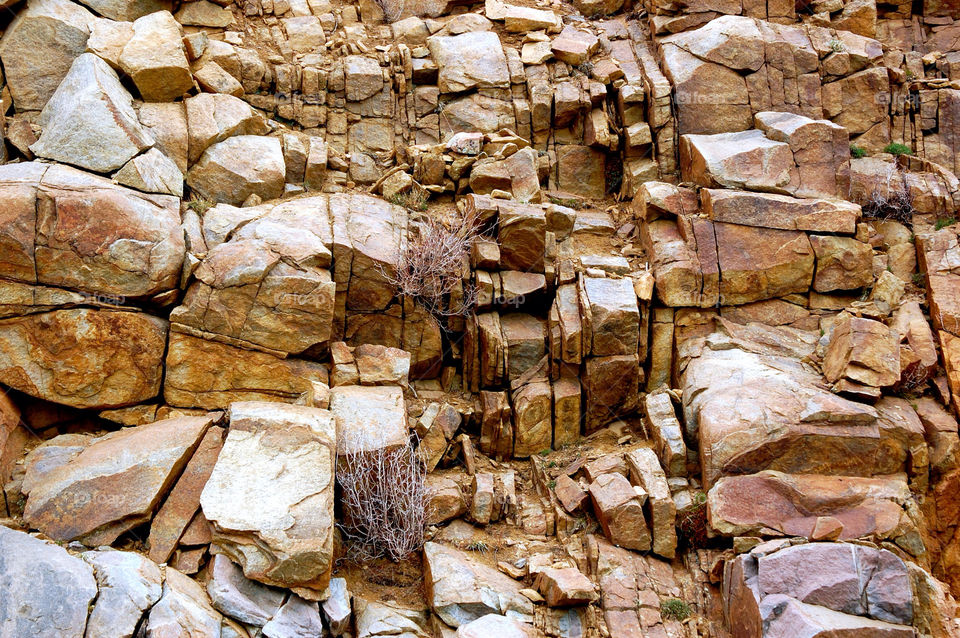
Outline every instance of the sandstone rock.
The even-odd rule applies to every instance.
[[[399,349],[371,344],[362,344],[356,348],[355,354],[360,385],[390,385],[394,384],[406,388],[408,384],[408,379],[410,367],[410,353]]]
[[[321,22],[316,16],[311,15],[301,16],[285,17],[282,20],[287,37],[287,42],[294,53],[307,54],[313,52],[325,44],[326,39]]]
[[[837,290],[851,290],[870,285],[873,281],[873,251],[870,245],[849,237],[810,235],[810,242],[816,256],[816,271],[813,281],[813,288],[818,292],[829,292]]]
[[[13,388],[39,398],[75,407],[100,409],[134,404],[155,397],[159,391],[167,329],[166,321],[140,313],[107,310],[71,309],[0,320],[0,381]]]
[[[339,386],[331,389],[330,411],[335,419],[338,439],[337,452],[341,455],[365,452],[387,447],[398,447],[408,444],[408,430],[405,406],[402,389],[397,386]]]
[[[431,473],[426,477],[427,499],[427,518],[428,524],[437,525],[461,516],[467,512],[467,506],[458,484],[451,478]]]
[[[514,418],[514,445],[513,456],[517,458],[527,458],[552,447],[551,388],[548,382],[533,382],[523,386],[513,394]]]
[[[176,332],[171,332],[165,363],[164,398],[169,405],[210,409],[224,409],[236,401],[263,401],[298,402],[310,405],[326,391],[327,370],[319,364],[295,359],[283,359],[268,353],[249,350]]]
[[[819,521],[832,518],[841,527],[837,539],[847,540],[870,536],[891,540],[902,533],[903,504],[909,497],[909,490],[903,476],[864,478],[845,476],[791,475],[773,471],[765,471],[756,474],[721,478],[708,493],[707,504],[708,523],[715,532],[727,536],[759,535],[772,536],[800,536],[811,538]],[[909,532],[912,526],[908,523],[904,531]]]
[[[639,387],[642,380],[643,372],[636,355],[616,355],[601,357],[591,357],[586,360],[582,377],[584,392],[584,413],[585,433],[590,434],[620,415],[630,413],[636,406]]]
[[[485,638],[489,636],[496,636],[504,638],[534,638],[538,635],[531,625],[508,617],[496,614],[487,614],[461,626],[457,629],[456,638]]]
[[[80,540],[90,546],[112,543],[119,535],[148,520],[158,504],[177,478],[212,421],[212,417],[183,417],[118,431],[98,438],[65,464],[33,478],[23,516],[30,524],[56,540]]]
[[[731,190],[703,189],[700,194],[704,213],[715,221],[777,229],[835,233],[853,235],[861,213],[859,205],[840,200],[812,199],[800,199],[783,195],[755,193]]]
[[[599,199],[603,197],[606,191],[605,154],[601,151],[584,146],[570,144],[557,147],[557,183],[560,190],[585,197]]]
[[[132,105],[132,98],[122,86],[115,71],[93,54],[85,53],[76,58],[60,85],[45,106],[38,120],[44,132],[30,149],[38,156],[100,172],[115,171],[140,152],[154,144],[153,138],[142,129]]]
[[[206,0],[192,0],[183,4],[176,14],[177,21],[184,26],[194,26],[218,28],[227,28],[233,21],[233,15],[228,7],[221,7]]]
[[[527,147],[502,160],[479,162],[472,167],[470,175],[470,187],[475,193],[487,194],[496,189],[511,191],[515,200],[522,203],[539,202],[541,198],[539,178],[537,172],[537,154],[531,147]]]
[[[508,32],[522,33],[544,29],[550,32],[560,31],[562,24],[560,19],[553,11],[526,7],[507,4],[504,16],[504,26]]]
[[[676,510],[666,476],[660,465],[655,452],[648,448],[639,448],[625,455],[626,462],[629,469],[631,482],[642,487],[647,494],[646,507],[650,514],[650,525],[652,532],[652,551],[670,560],[674,557],[677,543],[676,532]]]
[[[621,474],[611,473],[598,476],[590,486],[589,491],[593,504],[595,513],[603,528],[604,533],[610,542],[616,545],[638,551],[648,551],[651,547],[651,536],[643,515],[643,501],[628,480]]]
[[[433,611],[450,627],[459,627],[488,614],[501,614],[513,619],[530,622],[533,616],[533,604],[519,592],[521,585],[497,570],[487,566],[466,553],[435,542],[427,542],[424,546],[424,574],[427,596]]]
[[[835,324],[823,362],[824,375],[831,383],[843,378],[874,387],[887,387],[896,383],[900,376],[900,349],[898,335],[880,322],[868,319],[853,317],[844,313]]]
[[[188,166],[188,134],[184,103],[147,103],[140,105],[137,114],[142,126],[155,140],[155,148],[174,161],[181,174],[186,174]]]
[[[177,199],[170,197],[144,195],[116,185],[107,180],[67,167],[30,162],[0,166],[0,181],[4,186],[3,198],[7,231],[1,241],[0,273],[13,280],[88,291],[95,301],[115,304],[124,302],[126,297],[145,297],[172,289],[178,284],[184,255],[184,242]],[[111,224],[93,223],[104,215],[110,216]],[[44,200],[51,205],[37,205]]]
[[[311,598],[317,597],[329,583],[333,546],[333,489],[337,426],[331,413],[321,409],[261,402],[237,402],[230,406],[231,427],[215,467],[201,495],[202,511],[213,527],[213,542],[217,549],[239,563],[247,577],[271,585],[289,588]],[[272,468],[284,467],[285,471],[278,477]]]
[[[162,597],[151,609],[145,624],[145,634],[147,638],[164,638],[168,636],[189,636],[197,638],[219,638],[222,616],[211,606],[206,594],[199,584],[182,573],[171,567],[165,569],[165,578]]]
[[[347,588],[346,580],[342,578],[332,578],[328,587],[329,597],[319,605],[321,609],[331,632],[334,636],[341,636],[349,630],[352,613],[351,604],[351,596]]]
[[[910,627],[888,623],[837,612],[818,606],[805,604],[781,595],[766,597],[761,604],[760,612],[767,630],[766,635],[780,636],[803,635],[822,637],[842,632],[867,638],[905,638],[914,635],[914,630]]]
[[[715,236],[719,273],[719,291],[721,304],[739,304],[777,297],[792,293],[802,293],[808,290],[814,274],[814,252],[806,235],[802,232],[756,228],[734,224],[719,223],[712,225]],[[709,251],[709,230],[705,229],[707,245]],[[698,253],[702,252],[698,238]]]
[[[153,562],[134,552],[102,550],[85,552],[81,557],[93,567],[99,590],[96,600],[88,618],[86,636],[90,638],[132,638],[143,615],[160,599],[162,591],[162,577],[159,567]]]
[[[500,316],[500,325],[506,351],[506,371],[508,380],[518,380],[539,365],[546,355],[546,327],[541,319],[525,313],[508,313]],[[542,393],[542,387],[538,393]]]
[[[667,477],[677,477],[686,475],[687,450],[682,434],[682,429],[675,413],[669,394],[662,392],[648,394],[644,400],[645,414],[645,426],[650,437],[654,441],[657,454]]]
[[[723,133],[712,135],[682,135],[680,141],[680,160],[683,179],[708,187],[718,187],[773,192],[786,192],[790,181],[790,172],[794,165],[790,145],[768,139],[761,131],[751,130],[735,133]]]
[[[144,101],[153,102],[172,101],[193,88],[193,81],[183,45],[181,27],[169,11],[158,11],[136,19],[133,23],[133,34],[119,58],[119,65],[123,72],[130,76]]]
[[[679,107],[677,111],[677,128],[680,134],[717,134],[748,129],[752,122],[752,112],[747,84],[743,76],[726,66],[700,59],[673,43],[665,42],[662,46],[664,73],[672,82]]]
[[[510,81],[506,58],[498,36],[494,32],[482,31],[450,36],[435,35],[428,39],[428,45],[432,56],[440,69],[438,83],[441,93],[451,93],[464,91],[475,88],[508,88]]]
[[[359,55],[351,55],[344,58],[344,77],[346,89],[346,96],[348,101],[362,101],[380,92],[384,83],[379,63],[376,59]]]
[[[206,433],[161,507],[152,520],[148,539],[150,559],[157,563],[167,563],[181,538],[200,509],[199,497],[212,471],[223,444],[224,429],[220,427],[210,427]]]
[[[185,99],[189,141],[189,160],[191,164],[197,161],[203,153],[210,145],[236,135],[265,135],[269,130],[262,116],[258,114],[244,101],[229,95],[203,93]]]
[[[119,60],[124,48],[129,40],[133,37],[133,27],[132,22],[119,22],[111,19],[95,17],[89,21],[90,36],[87,40],[86,51],[95,54],[116,69],[120,68]]]
[[[587,277],[581,277],[580,282],[582,292],[580,301],[584,317],[584,333],[588,342],[584,349],[586,353],[596,356],[627,355],[637,352],[638,347],[640,314],[637,303],[637,297],[630,279],[618,279]]]
[[[74,60],[84,52],[94,15],[81,6],[67,0],[30,0],[9,25],[0,40],[0,54],[11,95],[18,111],[42,110],[70,70]]]
[[[82,560],[68,554],[66,550],[51,543],[44,542],[25,533],[0,526],[0,587],[4,592],[0,608],[0,622],[9,636],[28,636],[40,638],[84,638],[87,621],[88,607],[97,596],[98,590],[91,567]]]
[[[271,588],[246,578],[241,568],[224,555],[216,554],[211,558],[209,576],[206,588],[214,607],[226,615],[246,624],[262,627],[276,614],[284,600],[284,592]]]
[[[588,604],[598,599],[593,584],[580,570],[575,567],[565,568],[547,568],[537,574],[536,581],[537,588],[543,595],[548,606],[555,607]]]
[[[358,597],[355,600],[356,638],[372,638],[386,636],[400,636],[412,638],[430,638],[431,634],[426,629],[428,625],[426,612],[403,608],[394,604],[387,604],[367,601]]]
[[[762,130],[768,138],[789,144],[796,164],[795,175],[790,181],[797,196],[812,197],[824,196],[828,197],[841,196],[845,194],[839,186],[839,179],[844,170],[844,163],[850,160],[849,135],[845,128],[827,120],[816,120],[792,113],[772,112],[762,112],[756,114],[754,119],[758,129]]]
[[[546,219],[544,212],[540,207],[529,205],[504,203],[499,206],[498,235],[498,242],[500,246],[500,265],[502,269],[532,272],[543,272],[544,262]]]
[[[208,147],[187,174],[187,184],[209,200],[240,206],[251,195],[256,195],[265,200],[275,199],[282,195],[285,176],[285,168],[280,140],[276,138],[247,135],[241,135],[228,138]]]
[[[567,25],[558,37],[551,42],[551,49],[554,57],[573,66],[577,66],[588,60],[599,47],[599,41],[597,37],[588,32],[577,29],[571,25]]]
[[[194,78],[201,89],[209,93],[230,95],[236,97],[242,97],[244,90],[243,85],[231,74],[217,63],[212,61],[209,61],[202,64],[194,73]]]
[[[183,197],[183,174],[174,161],[155,148],[153,148],[129,161],[126,165],[113,175],[113,179],[118,183],[144,192],[171,195],[178,197]]]
[[[295,638],[299,636],[322,635],[323,627],[317,602],[310,602],[296,595],[291,595],[276,614],[263,628],[263,635],[269,638]]]

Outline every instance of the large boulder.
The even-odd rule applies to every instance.
[[[116,431],[96,439],[62,464],[44,467],[45,471],[32,473],[24,515],[25,520],[51,538],[62,541],[77,539],[92,547],[113,542],[119,535],[148,520],[181,472],[212,421],[213,417],[181,417]]]
[[[785,195],[771,194],[723,189],[707,189],[699,191],[703,211],[712,221],[776,229],[834,233],[850,235],[854,234],[861,212],[860,206],[843,200],[827,199],[800,199]]]
[[[10,387],[42,399],[80,408],[106,408],[126,406],[148,400],[158,394],[163,373],[162,361],[167,337],[167,321],[141,313],[113,310],[69,309],[0,320],[0,381]]]
[[[142,17],[162,11],[169,11],[171,4],[170,0],[83,0],[82,3],[100,15],[115,21],[134,21]]]
[[[533,605],[520,591],[522,585],[496,569],[488,566],[466,553],[448,546],[428,541],[424,546],[424,577],[428,600],[433,610],[444,622],[452,627],[465,625],[488,614],[499,614],[522,621],[531,622],[533,615]]]
[[[81,6],[69,0],[29,0],[6,29],[0,42],[0,59],[3,65],[5,78],[16,108],[21,111],[42,110],[70,69],[74,59],[84,53],[94,15]]]
[[[283,193],[286,171],[280,138],[249,135],[241,135],[228,138],[208,147],[187,174],[187,184],[208,200],[239,206],[253,194],[264,200],[278,199]]]
[[[320,597],[329,582],[333,559],[334,515],[334,479],[337,427],[332,414],[323,409],[263,402],[237,402],[230,405],[230,430],[214,469],[201,495],[202,512],[212,525],[214,547],[241,565],[245,576],[269,585],[290,588],[304,596],[315,600]]]
[[[0,526],[0,591],[4,592],[0,600],[0,626],[4,635],[12,637],[29,636],[33,638],[84,638],[89,607],[97,596],[98,590],[92,568],[81,559],[70,555],[64,548],[38,539],[25,533]]]
[[[116,72],[103,60],[91,53],[85,53],[76,58],[67,74],[41,112],[38,122],[43,131],[38,141],[30,146],[30,150],[40,157],[74,165],[96,172],[108,172],[121,168],[128,160],[154,144],[154,139],[141,126],[132,105],[132,97],[121,84]]]
[[[337,452],[341,455],[361,453],[380,449],[401,447],[408,442],[408,430],[406,410],[402,389],[398,386],[339,386],[331,389],[330,410],[336,420],[338,441]]]
[[[680,160],[683,179],[707,187],[718,187],[773,192],[787,192],[794,166],[793,154],[788,144],[768,139],[759,129],[733,133],[720,133],[712,135],[683,135],[680,139]]]
[[[30,162],[0,166],[0,201],[4,212],[0,216],[0,275],[15,281],[76,289],[88,293],[96,302],[123,303],[126,299],[151,296],[176,288],[179,282],[185,249],[184,237],[180,224],[179,201],[174,197],[142,194],[113,184],[109,180],[67,167]]]
[[[196,162],[210,145],[233,136],[242,135],[262,136],[270,131],[265,119],[246,102],[231,95],[207,93],[200,93],[185,100],[188,141],[188,160],[191,165]]]
[[[428,39],[428,45],[432,56],[439,68],[438,85],[442,93],[455,93],[477,88],[509,88],[510,78],[506,58],[499,37],[493,31],[479,31],[450,36],[444,35],[437,35]]]
[[[193,88],[194,84],[182,41],[182,29],[169,11],[157,11],[133,21],[133,35],[124,48],[119,58],[120,68],[132,79],[145,102],[164,102],[174,100]]]

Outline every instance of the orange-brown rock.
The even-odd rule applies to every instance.
[[[835,324],[824,359],[823,366],[824,375],[828,381],[835,382],[842,378],[874,387],[888,387],[896,383],[900,377],[900,350],[898,334],[882,323],[877,321],[843,314]]]

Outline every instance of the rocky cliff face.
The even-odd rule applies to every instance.
[[[960,464],[960,8],[947,0],[574,0],[341,0],[11,0],[1,25],[0,232],[0,638],[511,637],[960,637]]]

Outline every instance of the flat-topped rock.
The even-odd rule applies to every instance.
[[[722,189],[701,189],[700,194],[703,212],[715,221],[777,229],[835,233],[853,235],[862,211],[859,205],[841,200],[813,199],[801,199],[784,195]]]
[[[680,160],[683,179],[710,188],[718,187],[782,193],[787,192],[794,164],[793,155],[788,144],[769,139],[759,129],[733,133],[720,133],[712,135],[682,135],[680,141]]]
[[[380,448],[406,445],[409,436],[406,411],[402,388],[398,386],[338,386],[331,389],[330,404],[330,411],[336,421],[338,440],[337,452],[341,455],[358,453],[375,450]]]
[[[499,37],[491,31],[464,32],[458,35],[436,35],[429,38],[427,42],[432,56],[440,70],[437,83],[442,93],[453,93],[478,88],[509,88],[510,78],[506,59]]]

